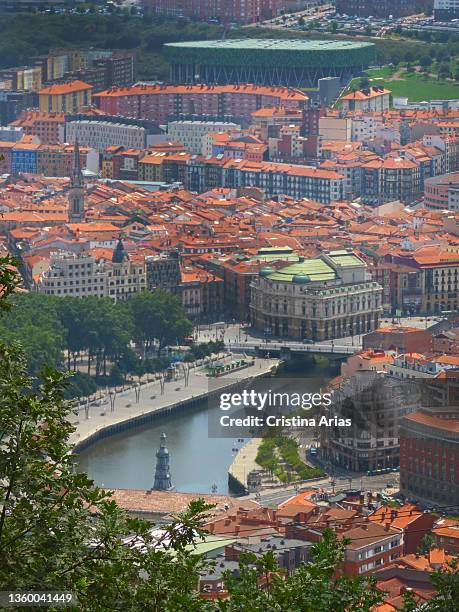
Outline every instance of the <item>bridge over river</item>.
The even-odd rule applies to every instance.
[[[308,355],[315,356],[319,355],[327,358],[332,361],[342,359],[361,350],[362,346],[360,343],[351,345],[337,342],[311,343],[298,343],[286,341],[255,341],[251,339],[250,341],[232,343],[229,345],[232,352],[249,353],[255,353],[260,356],[275,355],[279,355],[281,359],[287,360],[294,356]]]

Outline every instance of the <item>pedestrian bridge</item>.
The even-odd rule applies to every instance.
[[[361,344],[340,344],[339,340],[335,343],[310,343],[281,342],[283,341],[275,342],[271,341],[265,342],[260,340],[259,342],[255,341],[228,344],[227,346],[232,352],[253,353],[265,356],[278,355],[284,359],[289,359],[291,356],[303,354],[320,355],[333,359],[338,359],[346,357],[360,351],[362,348]]]

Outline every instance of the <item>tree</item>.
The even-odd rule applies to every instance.
[[[192,332],[192,324],[187,318],[180,300],[175,296],[158,288],[154,292],[144,291],[136,294],[128,301],[132,310],[134,325],[134,338],[144,346],[144,356],[156,340],[158,356],[160,355],[163,348],[170,344],[175,344]]]
[[[449,562],[447,568],[434,572],[431,577],[431,581],[433,585],[437,590],[437,594],[435,598],[427,602],[424,609],[428,612],[449,612],[454,609],[457,609],[457,603],[459,600],[459,559],[456,557],[453,561]]]
[[[202,562],[198,556],[189,554],[186,549],[202,531],[201,521],[210,507],[199,500],[192,503],[188,512],[178,515],[166,529],[158,545],[150,531],[151,525],[147,522],[129,518],[111,499],[110,493],[95,487],[85,474],[74,473],[68,439],[72,426],[68,419],[72,410],[61,396],[68,377],[45,366],[40,384],[35,390],[27,373],[24,353],[18,344],[8,346],[2,343],[0,347],[0,522],[0,590],[66,590],[74,592],[79,602],[73,609],[88,611],[124,610],[204,610],[195,588]],[[16,281],[9,276],[10,259],[0,261],[1,311],[9,306],[3,299],[14,291]]]
[[[450,75],[450,67],[448,63],[444,62],[439,65],[438,70],[438,78],[441,79],[448,78]]]
[[[368,90],[370,86],[370,81],[368,77],[361,77],[359,81],[359,89],[362,90]]]
[[[432,60],[430,56],[426,54],[427,55],[422,55],[419,61],[419,65],[420,64],[422,68],[426,68],[430,66],[432,62]]]
[[[339,541],[331,530],[326,530],[322,540],[312,547],[313,564],[301,565],[291,576],[285,577],[279,574],[279,568],[272,552],[260,557],[252,553],[243,556],[238,576],[228,573],[224,576],[231,599],[220,603],[220,609],[229,612],[244,610],[273,612],[278,611],[329,612],[338,610],[355,611],[370,611],[383,600],[383,595],[376,587],[376,579],[369,577],[336,577],[337,568],[344,558],[346,540]]]
[[[428,534],[426,534],[422,539],[419,546],[417,550],[417,553],[421,555],[427,555],[434,546],[435,545],[435,541],[432,535]]]

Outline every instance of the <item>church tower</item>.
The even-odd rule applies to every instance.
[[[75,140],[74,151],[73,169],[71,179],[71,186],[68,194],[69,206],[69,219],[71,223],[76,223],[84,221],[84,187],[83,176],[81,166],[80,154],[78,140]]]
[[[166,441],[167,437],[165,433],[162,433],[160,447],[156,453],[156,469],[153,490],[168,491],[173,489],[171,481],[170,468],[170,459],[169,452],[166,446]]]

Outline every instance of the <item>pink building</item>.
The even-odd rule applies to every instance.
[[[213,86],[200,84],[196,85],[140,85],[124,88],[113,88],[94,95],[94,99],[101,110],[108,114],[147,119],[160,123],[165,123],[172,118],[182,115],[205,115],[218,116],[227,115],[244,119],[250,123],[252,113],[260,108],[266,107],[281,106],[289,110],[307,108],[309,97],[302,92],[284,87],[274,87],[251,85],[219,85]]]

